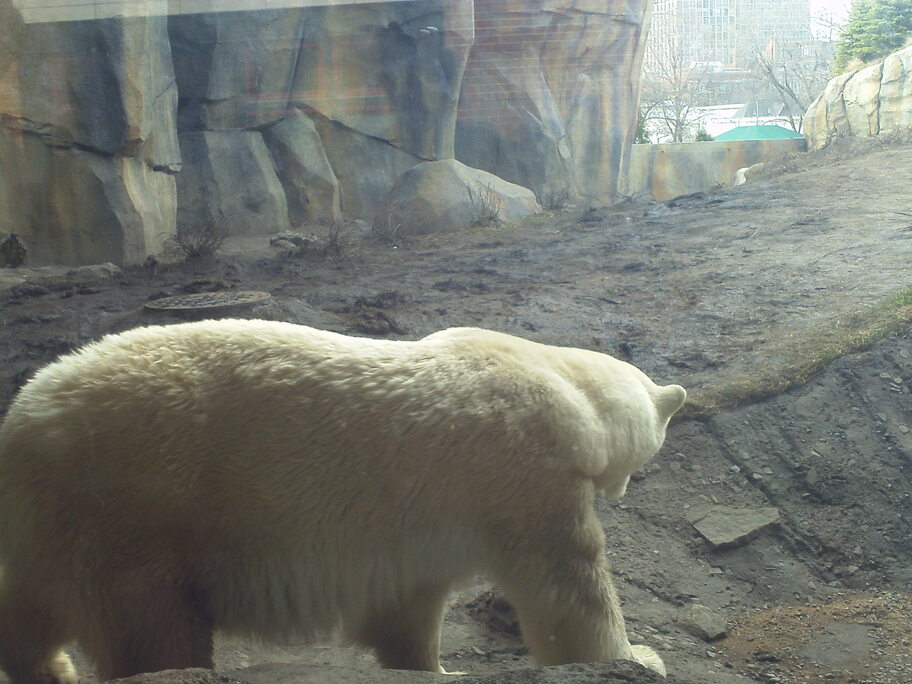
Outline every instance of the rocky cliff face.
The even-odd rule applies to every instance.
[[[160,250],[165,237],[174,231],[176,204],[174,176],[181,164],[174,113],[178,100],[166,23],[163,17],[25,24],[8,0],[0,0],[0,187],[0,233],[19,233],[29,243],[33,263],[62,262],[77,264],[103,261],[132,262]]]
[[[25,23],[15,0],[0,0],[0,227],[0,234],[17,232],[29,243],[33,263],[137,262],[158,251],[180,223],[224,219],[234,232],[273,233],[306,223],[362,218],[371,222],[402,174],[419,162],[455,158],[544,195],[563,190],[603,199],[613,196],[632,140],[646,0],[432,0]]]
[[[912,45],[888,56],[883,62],[840,75],[830,81],[822,94],[810,107],[806,115],[804,127],[810,150],[820,148],[834,135],[872,136],[900,128],[912,126]]]

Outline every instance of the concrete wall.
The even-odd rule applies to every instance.
[[[805,139],[786,139],[780,140],[724,142],[720,141],[676,144],[639,144],[633,146],[629,171],[625,180],[620,183],[620,192],[625,195],[651,194],[655,200],[664,201],[683,195],[711,189],[715,187],[732,185],[735,173],[738,169],[762,162],[773,160],[785,154],[792,154],[806,151],[807,145]]]

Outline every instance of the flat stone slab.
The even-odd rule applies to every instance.
[[[682,628],[708,642],[714,641],[723,638],[727,635],[728,627],[727,622],[724,616],[702,605],[694,604],[686,610],[678,622]]]
[[[693,526],[710,544],[716,550],[735,548],[746,544],[772,526],[780,522],[779,511],[775,508],[739,509],[723,506],[713,506],[691,519]]]

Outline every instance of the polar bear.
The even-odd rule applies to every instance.
[[[275,321],[220,320],[141,328],[105,338],[46,367],[19,393],[0,431],[0,663],[16,684],[71,684],[78,679],[63,646],[77,640],[96,664],[100,680],[171,668],[213,667],[213,630],[264,637],[313,636],[341,627],[348,639],[371,648],[384,667],[443,672],[438,661],[440,627],[450,586],[482,570],[492,575],[515,605],[529,650],[541,665],[632,658],[664,673],[663,661],[647,646],[630,646],[605,555],[605,535],[592,505],[598,489],[621,497],[631,474],[659,450],[669,419],[686,400],[683,387],[659,387],[632,365],[592,351],[553,347],[482,329],[449,329],[416,341],[367,340]]]

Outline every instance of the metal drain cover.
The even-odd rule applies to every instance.
[[[145,308],[155,310],[190,311],[238,308],[252,306],[263,302],[271,297],[270,293],[259,291],[219,291],[214,292],[173,296],[154,300],[146,303]]]

